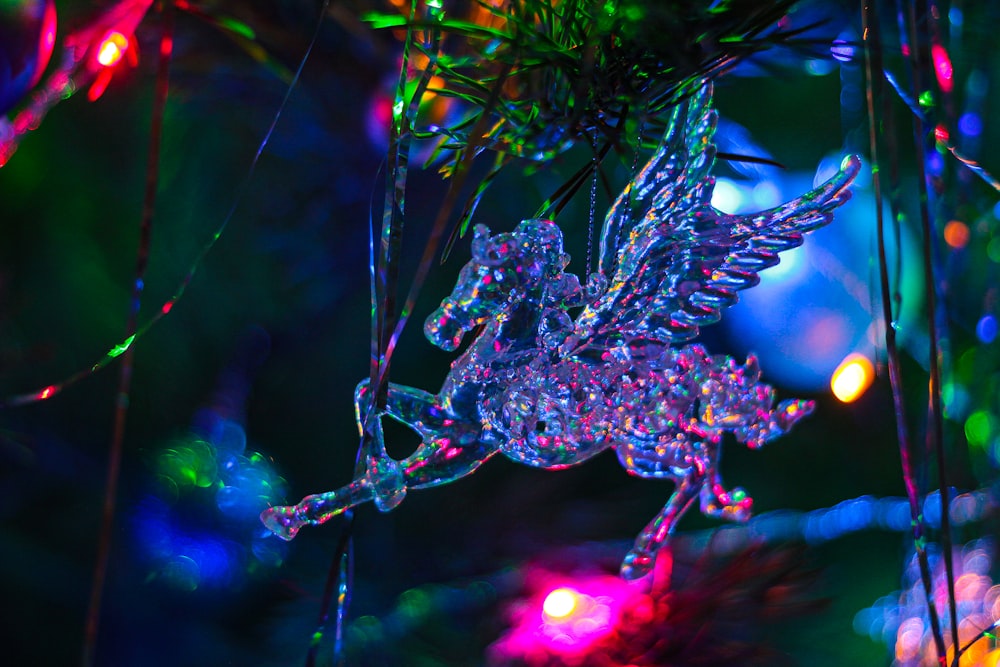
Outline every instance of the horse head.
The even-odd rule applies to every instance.
[[[476,225],[471,246],[472,258],[461,270],[454,290],[425,321],[424,333],[431,343],[447,351],[456,350],[467,332],[489,321],[507,321],[516,306],[524,303],[540,307],[552,304],[562,298],[562,292],[573,289],[573,276],[562,272],[570,258],[563,251],[562,233],[553,222],[541,219],[521,221],[513,232],[491,235],[484,225]],[[575,288],[579,291],[579,282],[575,280]]]

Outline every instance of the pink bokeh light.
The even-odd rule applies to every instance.
[[[629,582],[616,575],[601,573],[577,574],[556,573],[538,568],[525,572],[526,588],[534,592],[514,603],[509,610],[510,629],[490,647],[489,664],[502,665],[516,661],[529,664],[547,664],[549,658],[555,655],[564,658],[582,657],[598,645],[613,640],[616,633],[625,625],[648,619],[654,605],[649,589],[654,577],[658,581],[669,580],[671,557],[664,555],[657,561],[657,571],[646,580]]]
[[[935,43],[932,47],[932,56],[937,80],[940,87],[944,93],[948,93],[952,92],[953,86],[953,67],[947,50],[942,46]]]

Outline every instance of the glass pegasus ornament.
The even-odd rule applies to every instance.
[[[748,519],[753,499],[740,489],[726,490],[718,471],[722,437],[728,431],[749,448],[758,448],[784,433],[814,408],[810,400],[775,401],[773,388],[760,382],[760,370],[753,356],[741,364],[726,356],[713,356],[691,341],[703,326],[719,321],[722,309],[736,302],[738,291],[757,284],[758,272],[778,263],[778,252],[800,246],[803,233],[830,222],[835,208],[846,201],[860,165],[858,157],[846,157],[839,172],[823,185],[780,207],[752,215],[728,215],[712,207],[715,113],[711,106],[712,88],[708,84],[674,109],[662,142],[648,163],[614,202],[603,225],[598,270],[584,282],[567,271],[560,228],[547,219],[523,220],[512,232],[493,235],[482,225],[475,228],[471,260],[462,269],[454,290],[428,318],[423,331],[430,342],[446,351],[456,350],[470,330],[479,332],[454,363],[438,393],[389,383],[386,406],[375,418],[370,446],[363,449],[361,472],[347,487],[307,497],[296,505],[269,508],[261,515],[265,525],[280,537],[291,540],[303,525],[318,525],[349,508],[370,500],[383,512],[398,506],[409,490],[436,486],[467,476],[497,453],[527,465],[554,470],[575,465],[611,448],[630,475],[674,480],[676,488],[663,508],[639,534],[620,571],[627,580],[651,573],[655,557],[695,499],[705,514],[740,521]],[[415,431],[423,441],[412,455],[399,461],[386,454],[380,418],[393,418]],[[360,428],[373,400],[366,380],[356,390],[356,416]]]

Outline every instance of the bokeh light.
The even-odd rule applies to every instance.
[[[953,69],[950,57],[946,49],[939,44],[932,44],[932,58],[934,65],[936,77],[940,87],[944,93],[950,93],[953,88]]]
[[[612,633],[621,621],[625,611],[635,606],[642,594],[639,588],[632,586],[619,577],[607,574],[569,576],[534,570],[526,575],[535,582],[531,587],[540,590],[539,594],[521,601],[515,609],[510,629],[491,648],[501,664],[506,664],[540,652],[568,657],[581,656],[598,641]]]
[[[121,60],[129,46],[129,40],[121,33],[117,31],[111,31],[104,39],[97,48],[96,59],[100,65],[106,67],[111,67],[117,64]]]
[[[966,419],[964,428],[968,444],[978,447],[985,447],[990,441],[992,437],[997,431],[997,418],[988,410],[983,409],[974,412]]]
[[[717,178],[712,198],[712,206],[726,213],[735,213],[742,209],[744,202],[744,197],[740,189],[732,180],[723,177]]]
[[[0,3],[0,122],[7,111],[18,104],[39,81],[49,62],[54,47],[57,20],[54,0],[13,0]],[[4,136],[0,126],[0,139]]]
[[[543,604],[543,612],[548,618],[557,619],[561,619],[571,615],[577,606],[579,595],[575,590],[568,588],[558,588],[549,593],[546,597]]]
[[[148,492],[134,509],[135,536],[147,559],[151,577],[180,590],[193,591],[199,588],[239,588],[248,576],[282,564],[287,546],[259,524],[258,516],[262,510],[284,498],[284,481],[275,472],[268,459],[257,452],[248,452],[245,431],[240,423],[221,417],[214,409],[204,409],[194,417],[195,431],[159,450],[153,463],[155,478]]]
[[[996,339],[998,331],[998,323],[996,317],[992,315],[985,315],[977,322],[976,331],[977,338],[984,344],[990,344]]]
[[[952,220],[945,225],[944,232],[944,238],[946,243],[951,247],[957,249],[964,248],[968,243],[970,239],[970,231],[968,226],[963,222],[956,220]]]
[[[859,354],[850,354],[835,370],[831,379],[831,389],[838,400],[845,403],[849,403],[858,399],[867,389],[871,384],[874,378],[874,366],[868,358]]]
[[[913,555],[905,575],[906,588],[881,598],[871,607],[861,610],[854,618],[855,631],[887,645],[892,650],[894,667],[920,667],[939,663],[928,616],[926,598],[921,581],[917,557]],[[1000,586],[995,586],[990,576],[994,549],[991,541],[983,539],[974,541],[953,550],[956,608],[958,616],[958,646],[968,648],[957,663],[963,667],[979,667],[996,664],[997,652],[991,646],[991,633],[981,634],[998,620],[997,600],[1000,595]],[[938,610],[948,610],[948,587],[944,585],[944,558],[934,544],[928,552],[934,582],[942,582],[934,588],[934,601]],[[946,663],[954,664],[955,643],[949,631],[944,636],[948,653]]]
[[[959,119],[958,124],[959,130],[964,136],[973,137],[977,137],[982,133],[983,127],[983,122],[981,116],[974,112],[965,112]]]
[[[834,223],[813,231],[804,246],[781,253],[779,265],[762,271],[760,285],[740,293],[739,302],[725,313],[722,322],[734,352],[757,354],[768,380],[790,391],[827,391],[835,371],[850,353],[862,353],[873,359],[884,344],[877,274],[871,259],[874,252],[874,203],[870,180],[863,169],[852,189],[852,198],[838,210]],[[743,195],[747,203],[741,213],[768,208],[748,194],[764,190],[760,184],[766,183],[780,194],[779,201],[786,201],[809,187],[825,180],[836,170],[842,157],[838,154],[822,161],[814,177],[771,170],[748,182]],[[915,262],[903,262],[899,285],[902,307],[897,316],[897,342],[905,347],[915,340],[921,329],[919,322],[922,302],[920,269]],[[914,239],[904,224],[900,238],[904,257],[916,252]],[[899,253],[892,233],[886,235],[888,266],[894,266]]]

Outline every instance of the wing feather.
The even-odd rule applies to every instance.
[[[775,208],[751,215],[726,215],[710,205],[715,180],[709,175],[716,154],[712,142],[717,116],[711,108],[711,85],[706,85],[697,93],[676,107],[661,144],[648,163],[617,199],[606,218],[601,240],[600,272],[609,279],[605,293],[581,312],[576,321],[574,333],[563,348],[566,353],[585,347],[608,347],[635,339],[654,340],[667,344],[687,341],[697,336],[700,327],[719,321],[723,309],[737,302],[737,292],[759,283],[759,272],[778,263],[778,254],[802,244],[803,234],[831,222],[834,210],[850,197],[848,187],[860,169],[860,160],[854,156],[845,158],[837,175],[805,195]]]
[[[614,201],[605,219],[600,242],[599,271],[609,277],[615,274],[623,248],[622,241],[628,239],[637,226],[652,224],[664,213],[682,204],[681,199],[686,198],[689,205],[710,202],[712,181],[705,183],[714,162],[715,148],[711,141],[717,122],[717,115],[711,107],[712,87],[708,82],[672,109],[665,133],[656,151],[641,171]]]

